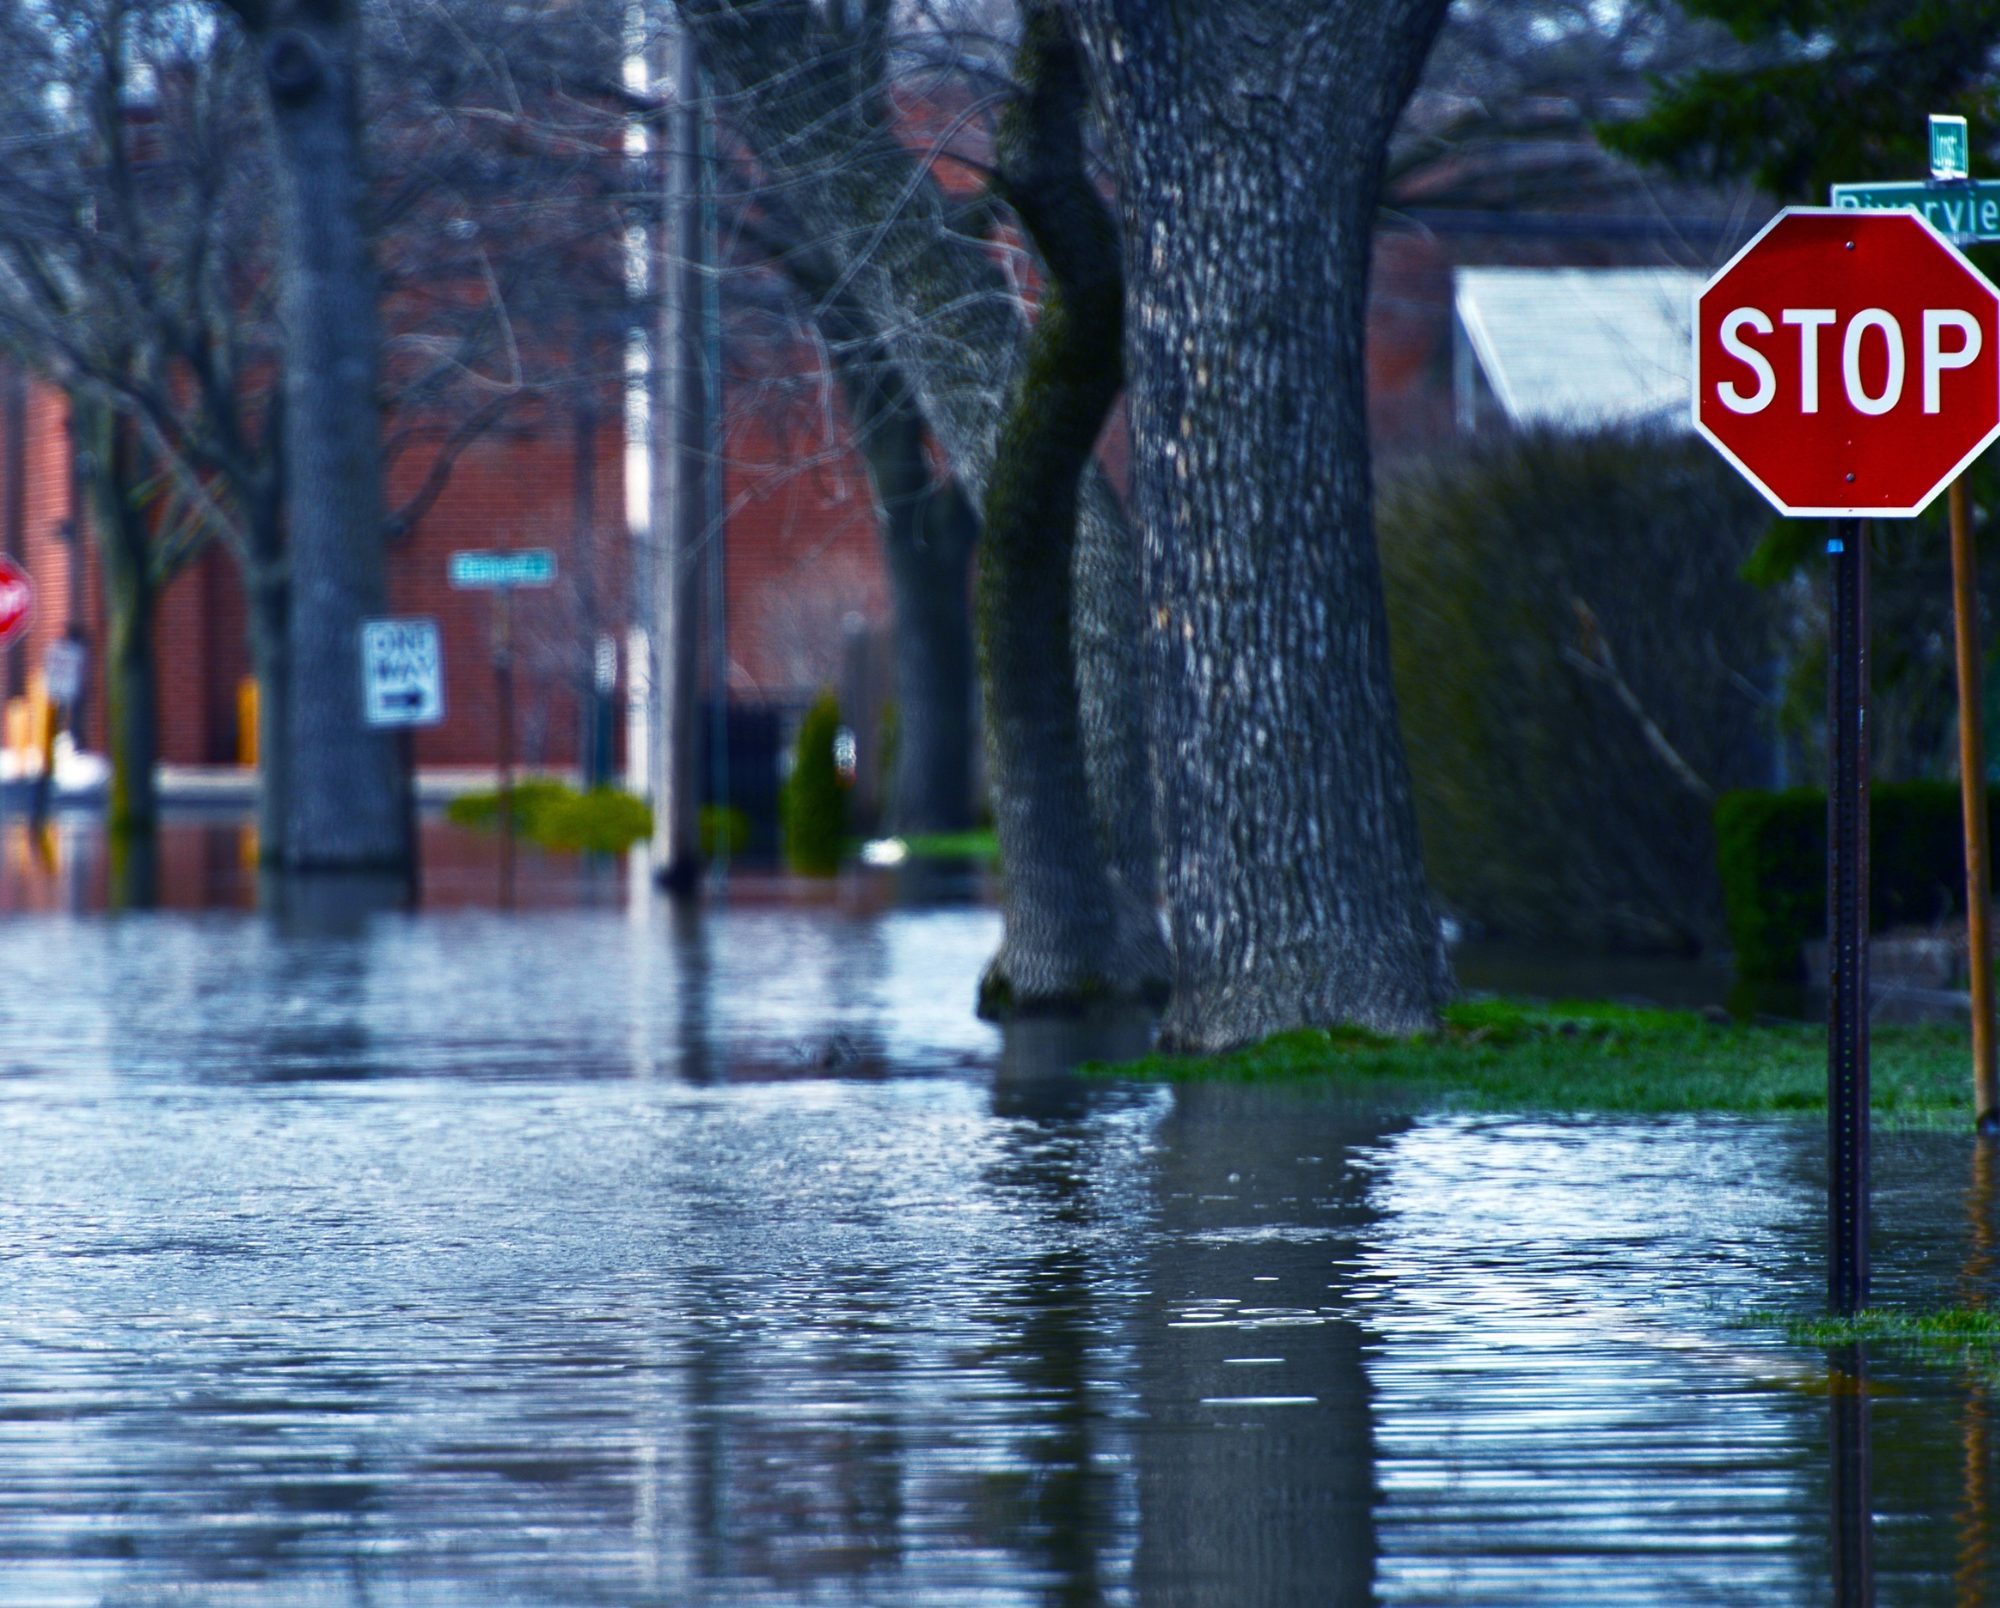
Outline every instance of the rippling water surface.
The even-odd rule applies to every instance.
[[[1954,1358],[1828,1358],[1742,1318],[1819,1300],[1820,1133],[1814,1124],[1401,1114],[1299,1091],[1146,1086],[1071,1076],[1075,1056],[1131,1048],[1130,1030],[993,1032],[968,1011],[997,919],[978,905],[907,908],[847,890],[809,909],[745,891],[698,922],[639,905],[386,917],[342,930],[244,913],[6,916],[0,935],[0,1603],[155,1604],[1771,1604],[1869,1601],[1856,1562],[1835,1586],[1842,1494],[1866,1486],[1868,1564],[1884,1603],[1992,1603],[1988,1376]],[[1892,1300],[1985,1298],[1993,1207],[1969,1144],[1953,1135],[1880,1135],[1879,1293]]]

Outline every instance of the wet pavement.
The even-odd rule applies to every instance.
[[[202,838],[187,909],[107,917],[84,836],[69,861],[18,857],[0,835],[0,1604],[1758,1604],[1995,1602],[1990,1368],[1952,1356],[1828,1355],[1744,1318],[1820,1302],[1821,1132],[1814,1122],[1409,1114],[1299,1090],[1145,1085],[1074,1076],[1073,1060],[1141,1043],[1136,1023],[996,1033],[969,1013],[998,919],[962,885],[913,905],[880,879],[811,892],[750,877],[699,920],[676,919],[612,867],[524,866],[522,912],[479,910],[480,856],[433,842],[431,908],[345,925],[197,906],[256,884]],[[1985,1301],[1992,1291],[1993,1179],[1958,1135],[1879,1133],[1877,1291],[1885,1301]]]

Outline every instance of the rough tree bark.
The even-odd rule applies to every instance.
[[[1430,1025],[1450,980],[1424,878],[1389,672],[1364,408],[1363,334],[1371,231],[1387,140],[1445,10],[1445,0],[1201,0],[1169,7],[1142,0],[1067,0],[1086,42],[1114,160],[1125,245],[1128,380],[1163,873],[1176,963],[1167,1039],[1183,1048],[1222,1048],[1300,1025],[1351,1022],[1398,1033]]]
[[[794,210],[838,264],[842,292],[852,299],[912,387],[925,420],[970,498],[983,503],[1024,344],[1015,296],[984,241],[957,228],[948,201],[882,112],[881,96],[857,84],[854,40],[836,33],[806,0],[675,0],[727,98],[727,109]],[[1139,675],[1136,534],[1094,467],[1083,477],[1070,619],[1091,815],[1134,901],[1124,906],[1128,918],[1150,924],[1157,877]],[[1151,993],[1153,980],[1132,976],[1119,992]],[[1120,953],[1138,953],[1145,934],[1135,930]]]
[[[1021,94],[1001,121],[996,150],[1002,192],[1032,234],[1049,275],[988,482],[978,583],[977,625],[1004,885],[1005,936],[980,985],[981,1014],[1008,1016],[1134,993],[1157,1002],[1164,996],[1169,963],[1155,913],[1132,893],[1111,865],[1091,817],[1071,628],[1073,556],[1081,479],[1121,386],[1122,287],[1113,221],[1084,173],[1082,119],[1088,97],[1080,59],[1059,13],[1048,3],[1028,5],[1015,67]]]
[[[392,734],[368,729],[361,720],[360,621],[385,611],[384,527],[377,369],[379,350],[377,288],[365,223],[358,78],[359,26],[355,0],[227,0],[260,48],[277,182],[280,300],[285,333],[284,436],[288,549],[282,583],[265,573],[251,576],[253,610],[264,605],[274,584],[287,593],[289,666],[267,666],[285,674],[290,693],[285,746],[261,754],[264,764],[288,769],[283,865],[294,872],[408,872],[412,862],[405,778]]]

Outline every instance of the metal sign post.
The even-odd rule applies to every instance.
[[[546,548],[515,551],[462,550],[451,554],[448,575],[453,588],[487,590],[494,593],[491,640],[497,715],[498,813],[501,836],[500,899],[503,909],[513,905],[515,876],[514,745],[514,691],[511,596],[516,587],[549,587],[557,577],[555,554]]]
[[[1834,1311],[1849,1314],[1867,1306],[1869,1295],[1868,1209],[1870,1182],[1869,1112],[1870,1078],[1868,926],[1869,922],[1869,556],[1866,524],[1857,518],[1834,521],[1828,545],[1833,584],[1832,657],[1829,674],[1828,879],[1829,942],[1828,1057],[1828,1209],[1830,1232],[1829,1299]]]

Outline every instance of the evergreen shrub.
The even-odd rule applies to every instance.
[[[839,708],[832,691],[825,691],[807,710],[796,739],[794,764],[782,790],[780,805],[783,851],[787,866],[803,875],[829,877],[837,872],[847,829],[847,793],[837,770],[834,748],[841,721]]]

